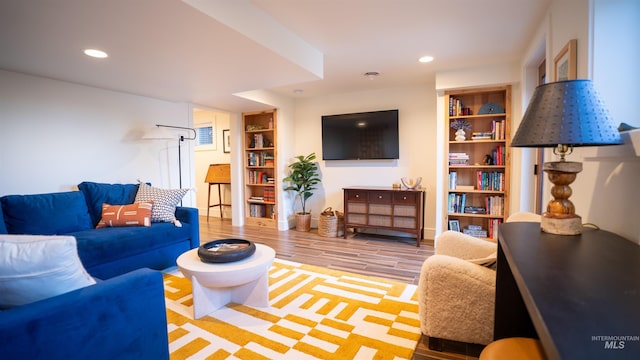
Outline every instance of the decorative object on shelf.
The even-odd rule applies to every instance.
[[[574,80],[577,78],[577,40],[572,38],[554,58],[554,76],[555,81]]]
[[[255,253],[256,247],[254,243],[243,239],[223,239],[205,243],[198,248],[198,255],[201,261],[208,263],[225,263],[237,261],[247,258]]]
[[[259,124],[247,124],[246,126],[246,130],[248,131],[252,131],[263,130],[264,128],[265,127]]]
[[[147,132],[143,135],[143,139],[164,140],[170,140],[177,139],[178,143],[178,157],[179,183],[179,187],[182,188],[182,178],[181,143],[185,140],[195,140],[197,134],[195,128],[177,126],[156,124],[156,128]],[[176,138],[176,135],[165,130],[163,128],[186,130],[193,132],[193,137],[185,137],[183,134]]]
[[[455,136],[455,140],[458,141],[464,141],[466,138],[466,131],[470,131],[472,127],[470,123],[465,119],[456,119],[452,121],[451,120],[450,127],[456,130]]]
[[[296,213],[296,230],[301,231],[309,231],[310,227],[311,213],[306,211],[306,201],[313,195],[313,191],[317,189],[315,186],[321,182],[319,175],[317,162],[315,162],[316,156],[315,152],[306,156],[300,155],[295,158],[298,160],[288,165],[291,171],[289,175],[282,180],[288,185],[283,189],[286,191],[293,191],[296,197],[300,199],[302,212]]]
[[[620,135],[591,80],[569,80],[545,84],[537,87],[511,144],[515,147],[554,147],[554,154],[561,156],[559,161],[545,163],[542,168],[548,175],[549,179],[554,185],[551,190],[554,199],[550,201],[541,220],[542,231],[562,235],[576,235],[581,233],[582,225],[581,217],[575,213],[575,206],[569,199],[572,192],[570,186],[582,169],[582,163],[566,161],[565,156],[571,153],[574,146],[584,146],[616,145],[622,143]]]
[[[494,102],[488,102],[481,106],[480,110],[478,112],[479,115],[488,114],[501,114],[505,113],[505,110],[501,105]]]
[[[485,165],[494,165],[494,160],[492,156],[488,154],[487,153],[484,157],[482,164]]]
[[[401,182],[404,187],[408,189],[415,189],[419,187],[422,179],[422,177],[420,177],[416,178],[415,183],[414,180],[409,178],[403,177],[402,179],[401,177]]]
[[[449,225],[449,230],[458,232],[462,231],[460,229],[460,224],[459,220],[450,220],[448,221]]]

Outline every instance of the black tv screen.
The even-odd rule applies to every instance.
[[[323,160],[351,160],[374,159],[399,159],[398,110],[391,110],[322,116],[322,154]]]

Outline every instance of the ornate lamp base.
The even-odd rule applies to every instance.
[[[569,185],[574,181],[577,175],[582,169],[582,163],[576,162],[559,161],[545,163],[543,166],[544,171],[548,173],[548,178],[554,185],[550,191],[554,199],[550,201],[547,207],[547,212],[543,213],[541,220],[541,229],[546,232],[561,235],[576,235],[581,233],[582,229],[582,220],[580,216],[575,214],[575,208],[573,204],[569,199],[572,193],[572,191]]]
[[[561,235],[577,235],[581,233],[582,229],[582,220],[580,216],[576,215],[572,217],[562,218],[553,217],[553,215],[549,213],[545,212],[541,218],[541,227],[542,231],[549,233]]]

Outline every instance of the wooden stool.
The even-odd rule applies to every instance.
[[[546,359],[540,341],[536,339],[520,337],[515,337],[513,338],[506,338],[494,341],[487,345],[480,354],[479,360],[542,360]]]

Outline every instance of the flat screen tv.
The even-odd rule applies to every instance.
[[[398,110],[391,110],[322,116],[322,160],[352,160],[375,159],[399,159]]]

